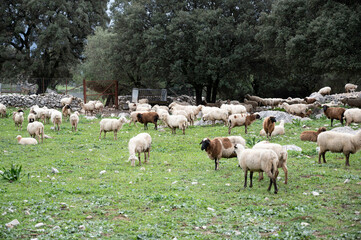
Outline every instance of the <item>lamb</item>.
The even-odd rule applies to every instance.
[[[235,151],[240,165],[244,172],[245,177],[244,188],[248,187],[247,186],[247,174],[250,170],[250,189],[253,185],[252,181],[253,177],[253,172],[265,172],[269,176],[270,180],[270,184],[268,188],[269,192],[273,183],[274,187],[274,192],[276,195],[278,191],[276,181],[278,174],[278,166],[279,162],[277,154],[273,150],[267,149],[246,149],[240,144],[235,145]]]
[[[86,116],[88,111],[89,113],[90,111],[91,116],[92,115],[95,108],[95,104],[92,102],[91,102],[84,104],[84,102],[81,102],[80,104],[82,108],[85,112]]]
[[[59,131],[60,130],[60,126],[62,122],[62,114],[61,112],[57,110],[53,110],[51,114],[51,121],[54,125],[54,130],[58,129],[57,130]]]
[[[95,110],[97,110],[100,114],[103,110],[104,106],[102,102],[100,101],[96,101],[95,106]]]
[[[146,164],[147,160],[146,153],[148,153],[148,161],[150,156],[150,151],[152,139],[150,135],[147,133],[141,133],[136,136],[130,139],[129,142],[128,147],[130,156],[129,157],[129,161],[131,161],[131,166],[135,166],[135,161],[139,159],[139,165],[141,165],[141,160],[140,153],[144,151],[144,161]],[[138,158],[136,157],[135,153],[138,153]]]
[[[114,140],[117,140],[117,133],[122,127],[126,120],[124,117],[120,117],[119,119],[102,119],[100,122],[100,128],[99,141],[101,138],[101,133],[104,132],[104,140],[106,136],[106,132],[114,131]]]
[[[62,114],[64,117],[65,118],[66,118],[71,115],[71,112],[70,105],[64,105],[62,109]]]
[[[326,163],[325,157],[325,153],[328,151],[339,153],[343,153],[346,158],[346,166],[350,166],[349,161],[349,157],[351,153],[354,154],[361,149],[361,131],[358,131],[356,135],[349,134],[330,131],[326,131],[319,134],[317,140],[317,144],[320,148],[319,153],[319,164],[321,164],[321,155],[323,158],[323,162]]]
[[[345,85],[345,89],[346,93],[353,92],[357,89],[358,86],[354,84],[348,83]]]
[[[75,131],[73,130],[77,131],[77,126],[79,122],[79,113],[80,112],[76,111],[72,114],[71,114],[69,119],[70,121],[71,126],[72,124],[72,131]]]
[[[62,105],[63,106],[72,104],[71,103],[73,99],[74,101],[75,97],[72,96],[73,97],[64,98],[63,97],[60,101]]]
[[[266,134],[267,138],[267,139],[272,136],[271,135],[274,130],[275,126],[276,118],[272,116],[268,117],[266,117],[263,122],[263,128]]]
[[[290,114],[301,116],[306,116],[308,114],[307,109],[308,109],[308,105],[304,104],[296,104],[290,105],[287,103],[283,103],[281,106]]]
[[[258,119],[260,119],[260,115],[256,113],[254,114],[247,115],[243,114],[233,114],[228,117],[228,134],[231,134],[231,129],[237,126],[245,126],[245,132],[247,135],[247,130],[248,126]]]
[[[325,127],[321,127],[317,130],[319,131],[303,131],[300,136],[300,140],[304,141],[308,141],[317,142],[317,138],[318,136],[321,132],[325,132],[327,129]]]
[[[137,115],[137,119],[139,122],[144,124],[144,128],[145,130],[148,129],[147,125],[149,122],[154,124],[155,126],[155,130],[157,130],[157,122],[159,118],[159,115],[157,113],[153,112],[148,112],[144,113],[138,113]]]
[[[237,144],[245,146],[246,142],[241,136],[230,136],[228,137],[218,137],[211,140],[208,138],[204,138],[201,142],[201,150],[206,150],[207,154],[210,159],[215,161],[215,170],[219,170],[219,160],[222,158],[232,158],[236,157],[235,150],[234,146]]]
[[[161,116],[161,120],[172,130],[172,134],[176,134],[176,128],[178,128],[182,130],[183,134],[185,134],[185,130],[187,126],[187,119],[185,116],[181,115],[174,115],[164,114],[162,115]]]
[[[329,87],[325,87],[321,88],[318,92],[320,94],[324,96],[326,95],[330,95],[331,91],[331,88]]]
[[[277,154],[278,158],[279,161],[277,166],[278,168],[282,168],[285,174],[285,182],[283,183],[287,184],[288,180],[288,176],[287,161],[288,155],[287,150],[285,150],[282,146],[282,145],[274,143],[271,143],[267,141],[263,141],[258,143],[253,146],[253,149],[268,149],[272,150]],[[261,171],[259,178],[259,180],[262,180],[263,178],[263,174]]]
[[[247,113],[246,108],[242,105],[236,105],[222,104],[220,108],[220,109],[224,109],[228,111],[229,115],[236,114],[238,114]]]
[[[23,138],[21,137],[23,136],[19,135],[15,138],[17,139],[19,144],[24,145],[33,145],[38,144],[38,141],[36,139],[32,138]]]
[[[340,120],[340,121],[343,126],[343,122],[344,114],[346,110],[345,108],[337,107],[328,107],[327,105],[323,105],[323,109],[325,116],[329,119],[331,119],[331,128],[333,125],[333,120],[335,119]]]
[[[44,133],[44,125],[40,122],[36,121],[32,121],[34,122],[30,122],[27,127],[27,130],[31,137],[35,138],[36,135],[38,138],[39,143],[41,137],[41,143],[43,143]]]
[[[271,135],[272,136],[280,135],[284,135],[285,133],[284,124],[285,124],[284,120],[281,120],[279,125],[275,126],[275,128]],[[265,130],[263,128],[260,132],[260,136],[266,136]]]
[[[16,127],[18,128],[18,132],[20,129],[20,131],[22,130],[22,126],[24,119],[23,113],[24,114],[23,110],[19,109],[21,110],[16,111],[18,112],[13,112],[13,120],[15,124],[15,128]]]
[[[5,105],[1,103],[0,104],[0,113],[1,117],[6,117],[6,111],[7,109]]]
[[[353,109],[347,109],[344,113],[344,118],[347,126],[351,123],[360,123],[361,121],[361,109],[355,108],[351,108]]]
[[[227,125],[228,119],[228,115],[229,111],[225,109],[221,109],[217,108],[208,113],[203,115],[203,118],[202,116],[203,121],[207,121],[208,120],[212,121],[212,126],[214,126],[216,120],[219,120],[224,122],[224,125]]]

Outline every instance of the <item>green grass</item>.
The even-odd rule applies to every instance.
[[[271,142],[283,144],[295,144],[303,149],[302,153],[290,151],[288,160],[289,184],[284,184],[284,172],[280,169],[281,179],[278,183],[279,191],[277,195],[267,191],[268,179],[258,182],[255,174],[253,188],[243,189],[244,174],[237,166],[237,159],[221,159],[219,171],[214,171],[214,164],[200,148],[199,142],[205,137],[227,136],[227,128],[221,125],[189,127],[184,137],[178,130],[176,135],[172,135],[170,130],[156,131],[151,123],[147,131],[153,138],[150,163],[134,167],[130,166],[127,144],[130,138],[144,131],[140,124],[136,127],[125,125],[118,135],[118,141],[113,141],[113,133],[108,133],[106,139],[99,140],[99,119],[89,121],[82,117],[76,133],[72,132],[69,122],[64,122],[59,133],[49,129],[52,125],[45,125],[45,133],[54,139],[44,139],[44,144],[32,146],[18,145],[15,138],[19,134],[10,118],[0,119],[0,154],[1,160],[0,169],[7,168],[13,164],[22,165],[22,179],[15,182],[0,180],[0,239],[36,238],[41,239],[191,239],[312,239],[316,238],[353,239],[361,236],[360,221],[361,191],[361,152],[350,156],[351,167],[346,167],[343,154],[326,153],[327,163],[319,166],[315,143],[299,141],[299,134],[305,129],[293,124],[285,124],[286,135],[274,137]],[[249,126],[249,133],[245,136],[243,127],[233,129],[233,135],[240,134],[252,143],[265,139],[258,135],[262,124],[260,120]],[[328,124],[330,120],[322,119],[303,123],[313,129]],[[17,218],[21,224],[8,230],[5,224]],[[21,135],[28,138],[25,123]],[[50,173],[53,166],[59,170],[59,174]],[[44,227],[35,228],[36,223],[45,223]],[[319,192],[320,196],[312,196],[313,191]],[[350,179],[349,183],[344,183],[345,179]],[[105,169],[105,174],[98,174]]]

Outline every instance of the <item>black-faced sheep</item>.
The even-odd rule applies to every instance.
[[[33,145],[38,144],[38,141],[34,138],[22,138],[21,134],[20,136],[19,134],[16,138],[19,144],[24,145]]]
[[[355,108],[351,109],[347,109],[344,113],[344,118],[347,126],[351,123],[360,123],[361,121],[361,109]]]
[[[354,84],[348,83],[345,85],[345,89],[346,93],[353,92],[357,89],[358,86]]]
[[[303,131],[300,136],[300,140],[304,141],[308,141],[317,142],[317,138],[320,133],[325,131],[328,130],[324,127],[321,127],[317,130],[319,131]]]
[[[130,156],[129,157],[129,161],[131,161],[131,166],[135,166],[135,161],[139,159],[139,165],[141,165],[141,160],[140,153],[144,152],[144,161],[146,164],[147,160],[146,153],[148,153],[148,161],[150,156],[150,151],[152,139],[150,135],[147,133],[141,133],[136,136],[130,139],[129,142],[128,147]],[[136,157],[136,153],[138,153],[138,158]]]
[[[62,114],[65,119],[67,119],[71,114],[71,110],[70,105],[64,105],[62,109]]]
[[[245,140],[240,136],[232,136],[228,137],[218,137],[211,140],[208,138],[204,138],[201,142],[201,150],[205,150],[207,152],[208,156],[210,159],[215,161],[215,170],[219,170],[219,160],[222,158],[233,158],[238,156],[235,154],[235,150],[234,148],[235,144],[239,144],[245,146]]]
[[[266,134],[268,140],[269,137],[271,137],[272,133],[274,130],[275,126],[276,118],[272,116],[268,116],[270,117],[266,117],[263,122],[263,128]]]
[[[119,119],[102,119],[100,122],[100,128],[99,141],[101,138],[101,133],[104,132],[104,139],[106,136],[106,132],[114,131],[114,140],[117,140],[117,133],[122,127],[126,120],[124,117],[120,117]]]
[[[327,118],[330,119],[331,119],[331,128],[333,125],[333,120],[335,119],[340,120],[340,121],[343,126],[343,122],[344,114],[346,110],[345,108],[337,107],[329,107],[326,105],[324,105],[323,108],[324,113]]]
[[[254,114],[247,115],[243,114],[234,114],[229,116],[228,119],[228,134],[231,134],[231,129],[237,126],[245,126],[245,132],[247,135],[247,130],[248,126],[258,119],[260,119],[260,115],[256,113]]]
[[[144,128],[145,130],[148,129],[147,124],[149,123],[153,123],[155,126],[156,131],[157,129],[157,122],[159,118],[159,115],[155,112],[148,112],[144,113],[138,113],[137,116],[137,121],[144,124]]]
[[[253,172],[265,172],[269,176],[270,180],[270,184],[268,188],[269,192],[273,183],[274,186],[274,192],[276,195],[278,191],[276,181],[278,173],[278,162],[279,162],[277,154],[273,150],[267,149],[246,149],[240,144],[235,145],[235,150],[239,164],[243,170],[245,175],[244,188],[248,187],[247,186],[247,172],[250,171],[250,189],[253,185],[252,181],[253,177]]]
[[[327,131],[319,134],[317,140],[317,144],[320,148],[319,153],[319,164],[321,164],[321,155],[323,158],[323,162],[326,163],[325,154],[328,151],[339,153],[343,153],[346,158],[346,166],[350,166],[349,161],[349,157],[351,153],[353,154],[357,152],[361,149],[361,131],[358,131],[356,135],[349,134],[330,131]]]

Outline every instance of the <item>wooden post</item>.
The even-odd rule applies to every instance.
[[[115,107],[117,110],[119,106],[118,105],[118,82],[119,81],[115,80]]]
[[[84,103],[86,103],[86,81],[87,80],[83,79],[83,91]]]

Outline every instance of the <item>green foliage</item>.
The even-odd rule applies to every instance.
[[[22,168],[22,165],[18,165],[12,164],[10,169],[6,169],[4,166],[3,169],[4,170],[2,175],[3,179],[8,180],[10,182],[11,182],[15,181],[20,180],[21,176],[20,176]]]
[[[298,127],[301,127],[302,126],[302,122],[301,119],[295,118],[297,119],[292,119],[292,124]]]
[[[257,137],[253,137],[251,138],[247,138],[246,141],[246,145],[251,148],[256,144],[261,141],[259,140],[261,139],[257,139]]]

